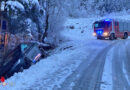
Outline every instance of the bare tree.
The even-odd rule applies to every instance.
[[[45,43],[46,39],[47,39],[47,41],[50,41],[47,43],[55,44],[59,41],[58,38],[59,40],[60,31],[61,31],[64,29],[62,28],[64,20],[64,15],[62,14],[64,14],[63,10],[64,12],[63,3],[64,5],[63,1],[59,0],[44,0],[46,1],[45,6],[46,6],[45,9],[46,20],[45,21],[45,31],[43,35],[43,39]]]

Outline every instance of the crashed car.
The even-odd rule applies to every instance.
[[[17,47],[9,53],[3,58],[3,62],[1,66],[0,67],[0,77],[4,76],[5,78],[6,79],[13,75],[15,72],[19,72],[23,70],[24,69],[26,69],[30,67],[31,65],[37,63],[40,58],[42,54],[38,46],[38,44],[34,43],[28,43],[30,44],[23,43],[19,45]]]

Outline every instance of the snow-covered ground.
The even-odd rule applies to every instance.
[[[65,29],[62,33],[63,37],[67,39],[68,41],[65,42],[60,45],[59,46],[59,47],[54,50],[53,55],[52,55],[47,58],[43,59],[35,65],[34,65],[27,70],[23,70],[25,71],[20,73],[15,73],[15,75],[5,81],[8,84],[5,86],[0,85],[0,90],[28,90],[32,89],[37,90],[52,90],[52,88],[56,87],[60,87],[60,84],[65,81],[66,78],[75,71],[75,70],[80,64],[85,57],[86,60],[89,54],[87,51],[89,52],[90,45],[92,46],[90,47],[95,47],[94,44],[97,44],[97,47],[101,45],[100,44],[101,42],[92,41],[90,40],[95,39],[92,35],[93,30],[92,29],[92,24],[94,20],[90,18],[91,19],[78,19],[72,20],[74,19],[68,19],[65,24]],[[74,28],[75,29],[70,29],[69,26],[72,26],[73,24]],[[91,21],[91,22],[88,21],[92,20]],[[91,43],[88,43],[89,42]],[[40,89],[41,88],[43,89]]]
[[[60,45],[59,46],[59,47],[54,50],[53,55],[49,56],[49,57],[42,60],[35,65],[26,70],[23,71],[25,72],[17,73],[12,77],[6,80],[7,85],[3,87],[4,86],[0,85],[0,90],[20,90],[29,89],[40,90],[40,88],[46,89],[50,90],[55,87],[59,87],[59,86],[66,78],[67,77],[78,67],[84,58],[87,59],[88,56],[90,52],[89,51],[89,50],[91,47],[96,48],[101,46],[101,43],[103,47],[103,43],[98,41],[95,40],[95,37],[92,36],[93,31],[92,28],[92,24],[94,21],[94,19],[92,18],[88,19],[83,18],[79,19],[68,19],[65,24],[65,29],[62,33],[63,37],[67,39],[68,41],[65,42]],[[70,29],[69,27],[74,25],[74,29]],[[96,45],[98,47],[95,47],[95,43]],[[94,41],[91,40],[93,39]],[[87,52],[88,50],[88,54]]]
[[[112,83],[112,59],[113,55],[112,57],[113,53],[112,55],[113,51],[113,47],[108,53],[108,56],[107,54],[105,65],[103,74],[102,79],[102,80],[104,83],[105,84],[101,84],[101,90],[112,90],[112,86],[113,88]]]
[[[105,82],[112,83],[111,78],[111,73],[112,71],[110,67],[109,69],[109,65],[112,66],[112,63],[108,60],[113,57],[112,56],[107,54],[107,50],[109,51],[109,47],[105,52],[106,53],[103,52],[104,50],[106,48],[110,45],[117,42],[112,41],[96,40],[96,38],[92,36],[93,31],[92,26],[92,24],[95,20],[102,19],[101,17],[94,17],[92,18],[86,18],[72,19],[68,19],[65,24],[65,28],[63,32],[61,33],[62,35],[66,40],[65,42],[60,44],[53,52],[52,55],[44,59],[43,59],[35,65],[32,66],[28,69],[20,73],[17,73],[13,76],[5,81],[8,84],[5,86],[0,85],[0,90],[59,90],[57,89],[64,90],[68,90],[66,89],[59,89],[61,88],[65,85],[68,85],[66,84],[62,84],[66,82],[66,80],[71,83],[69,87],[69,90],[71,90],[74,85],[75,87],[76,83],[75,82],[71,82],[72,81],[70,80],[66,79],[71,75],[71,76],[75,76],[72,74],[77,70],[76,74],[77,73],[79,73],[84,70],[78,70],[76,69],[78,68],[84,68],[81,66],[84,62],[87,63],[89,64],[83,64],[86,67],[90,65],[93,60],[94,62],[95,58],[98,58],[96,61],[98,62],[98,59],[103,59],[102,60],[106,57],[105,56],[102,58],[100,54],[100,53],[104,53],[103,55],[107,55],[107,58],[105,66],[103,75],[107,75],[106,74],[109,76],[103,76],[102,81],[107,80],[106,77],[110,78],[111,79]],[[129,19],[130,15],[123,16],[125,18]],[[112,88],[111,86],[106,86],[104,87],[109,87],[109,90],[113,89]],[[73,78],[72,77],[73,80],[71,80],[74,81],[77,79]],[[124,69],[124,73],[127,73],[126,69],[125,71]],[[120,19],[122,16],[118,16]],[[91,68],[95,70],[93,67],[89,67]],[[76,75],[80,77],[80,75],[78,74]],[[113,16],[114,15],[110,15],[109,17]],[[130,77],[126,76],[126,77],[130,78]],[[116,14],[115,17],[117,18]],[[97,64],[95,63],[94,63],[95,65]],[[102,17],[105,18],[107,17]],[[114,50],[116,49],[111,49]]]

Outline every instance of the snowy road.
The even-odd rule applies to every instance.
[[[115,46],[117,47],[113,49],[113,53],[116,55],[113,56],[112,63],[112,73],[113,79],[112,77],[113,83],[113,89],[116,90],[130,90],[130,48],[129,44],[130,46],[130,42],[129,40],[127,41],[123,41]]]
[[[67,21],[67,23],[64,33],[63,31],[63,36],[66,40],[68,40],[63,43],[62,43],[52,52],[50,56],[42,60],[28,69],[21,73],[17,73],[12,77],[8,79],[4,82],[8,83],[8,85],[4,87],[0,84],[0,90],[130,90],[130,39],[124,40],[120,39],[112,41],[108,40],[96,40],[92,35],[92,24],[95,20],[95,18],[86,19],[82,18],[84,19],[78,19],[74,20],[74,19]],[[69,26],[73,26],[75,27],[73,30],[69,29]]]
[[[79,41],[76,41],[68,42],[60,47],[59,46],[59,50],[55,51],[55,54],[40,62],[22,73],[15,74],[12,78],[8,79],[6,82],[10,83],[11,82],[15,82],[14,86],[7,85],[6,87],[0,87],[1,90],[130,90],[130,41],[129,39],[127,40],[116,40],[112,41],[106,40],[89,40],[85,42],[85,40],[80,40],[80,44]]]
[[[57,88],[56,90],[130,90],[130,54],[130,45],[129,47],[130,41],[128,40],[118,40],[110,42],[110,43],[112,43],[105,46],[105,47],[100,50],[90,49],[92,50],[90,53],[89,57],[81,63],[77,69],[67,78],[61,86],[61,88]]]

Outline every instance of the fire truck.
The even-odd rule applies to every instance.
[[[102,19],[104,20],[100,20],[93,23],[93,27],[94,31],[93,36],[97,37],[97,39],[104,39],[109,38],[107,39],[113,40],[117,38],[127,39],[128,37],[129,35],[130,37],[130,21],[125,20],[113,19]]]

